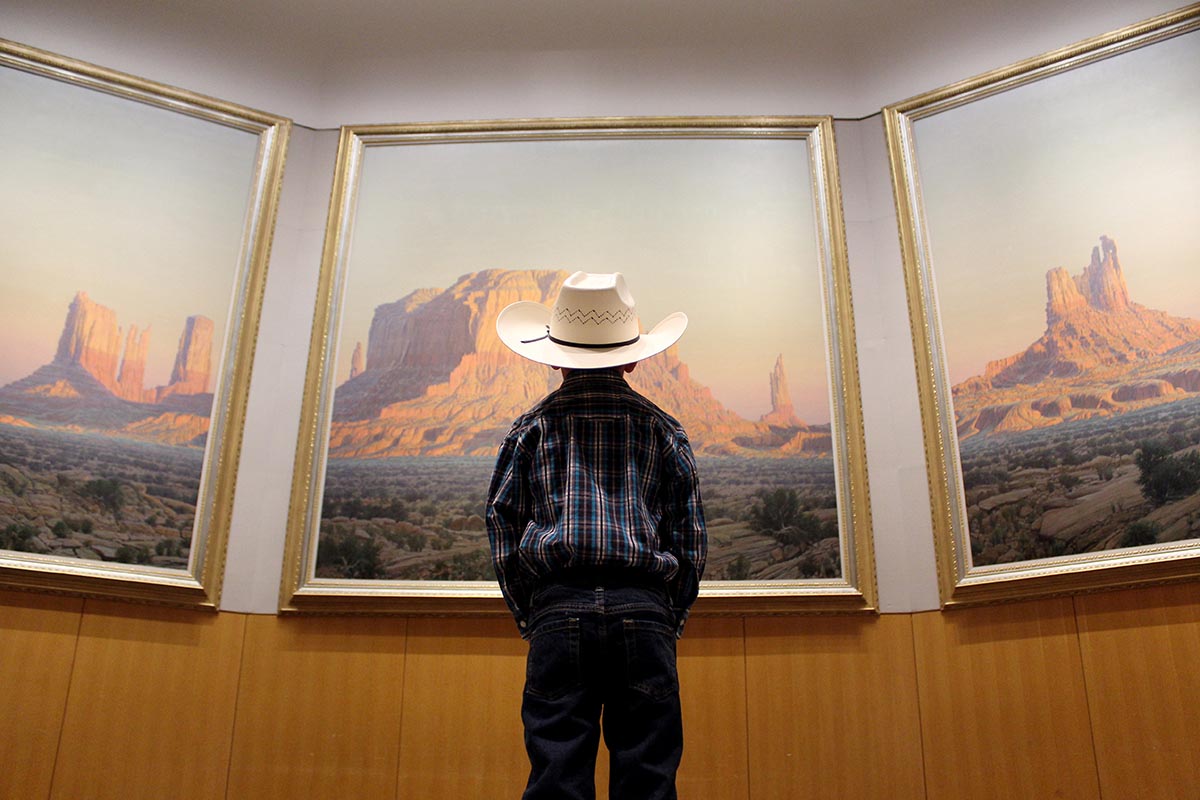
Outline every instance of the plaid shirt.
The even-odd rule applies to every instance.
[[[565,377],[562,386],[516,420],[501,446],[489,491],[487,523],[494,568],[506,600],[524,636],[532,591],[540,580],[558,571],[574,568],[623,568],[664,579],[680,629],[697,594],[707,552],[707,537],[694,457],[685,432],[677,421],[629,387],[619,370],[574,370]]]

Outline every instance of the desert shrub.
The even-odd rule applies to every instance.
[[[781,488],[772,490],[760,490],[757,495],[757,504],[750,509],[749,522],[752,529],[761,533],[771,533],[792,526],[803,510],[797,491]]]
[[[1018,458],[1017,462],[1019,466],[1027,468],[1035,468],[1048,469],[1056,465],[1057,461],[1051,453],[1043,450],[1030,453]]]
[[[152,556],[148,549],[140,546],[126,545],[121,545],[114,556],[114,560],[122,563],[137,564],[149,564],[152,560]]]
[[[1055,454],[1060,462],[1064,465],[1071,466],[1078,465],[1087,459],[1083,455],[1077,452],[1072,444],[1064,442],[1058,445],[1055,450]]]
[[[749,522],[751,529],[770,536],[785,545],[803,546],[837,534],[836,523],[822,523],[818,517],[806,510],[795,490],[785,489],[775,489],[770,491],[763,490],[758,493],[758,503],[751,508]]]
[[[15,496],[19,497],[23,496],[29,485],[27,481],[21,476],[6,471],[0,473],[0,479],[8,489],[9,492]]]
[[[725,575],[725,579],[730,580],[744,580],[749,578],[751,566],[749,559],[743,554],[739,554],[726,568]]]
[[[38,530],[31,525],[14,523],[7,526],[0,534],[0,549],[22,552],[44,552],[45,549],[36,537]]]
[[[1083,480],[1076,475],[1068,473],[1064,473],[1058,477],[1058,481],[1065,491],[1069,491],[1079,485]]]
[[[964,473],[964,488],[969,489],[988,484],[1004,484],[1010,479],[1009,471],[1003,466],[997,467],[981,467],[969,470]]]
[[[318,569],[322,572],[329,571],[341,577],[353,579],[374,579],[386,577],[382,566],[380,545],[372,539],[359,537],[352,533],[344,535],[322,535],[318,547]]]
[[[1193,451],[1176,457],[1170,444],[1159,441],[1147,441],[1142,444],[1135,461],[1140,471],[1138,482],[1146,499],[1157,506],[1186,497],[1200,490],[1200,455]]]
[[[1157,539],[1162,527],[1154,521],[1142,519],[1129,525],[1122,537],[1121,543],[1122,547],[1134,547],[1157,543]]]
[[[322,518],[345,517],[359,519],[387,518],[396,521],[404,521],[408,515],[406,503],[399,498],[364,498],[358,495],[347,498],[337,499],[326,496],[323,502]]]
[[[482,549],[456,554],[447,561],[439,561],[434,565],[431,577],[436,580],[488,580],[492,581],[496,580],[488,552]]]
[[[182,554],[182,547],[179,538],[164,538],[157,542],[155,546],[155,551],[157,555],[162,556],[177,557]]]
[[[839,576],[841,572],[840,556],[836,550],[823,550],[823,548],[816,547],[808,550],[800,559],[798,563],[802,577],[809,579],[818,579],[835,578]]]
[[[388,532],[384,535],[396,545],[412,552],[420,552],[425,549],[427,542],[427,537],[421,530],[414,528],[408,528]]]
[[[124,497],[122,491],[122,485],[119,480],[106,478],[89,480],[81,489],[81,494],[96,499],[114,515],[119,512],[124,503]]]

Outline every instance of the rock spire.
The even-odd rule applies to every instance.
[[[114,311],[91,300],[86,292],[79,291],[75,296],[69,308],[53,362],[60,365],[78,364],[108,389],[116,394],[117,386],[116,377],[120,356],[120,335]]]
[[[782,353],[777,358],[770,379],[770,389],[771,411],[762,417],[761,421],[773,426],[803,427],[804,423],[797,418],[790,395]]]
[[[161,402],[167,397],[174,395],[195,395],[209,392],[214,324],[211,319],[197,314],[187,318],[180,340],[170,380],[166,386],[158,387],[156,394],[156,402]]]
[[[362,341],[358,341],[352,354],[349,376],[349,379],[353,379],[364,372],[364,357]]]
[[[141,403],[145,398],[144,379],[145,365],[150,339],[150,329],[140,332],[136,326],[131,325],[127,334],[121,366],[117,381],[116,394],[124,399]]]

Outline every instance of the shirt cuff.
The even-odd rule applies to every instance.
[[[677,614],[677,624],[675,634],[677,640],[682,638],[684,627],[687,620],[690,614],[690,609],[685,609]]]

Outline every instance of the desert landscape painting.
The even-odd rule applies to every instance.
[[[1046,332],[1024,351],[988,364],[984,372],[952,387],[974,563],[984,565],[1199,538],[1200,534],[1200,318],[1177,317],[1131,301],[1114,240],[1103,236],[1086,267],[1074,276],[1061,266],[1046,273]]]
[[[991,567],[1153,545],[1169,545],[1200,538],[1200,285],[1200,157],[1200,35],[1193,32],[918,119],[913,125],[951,408],[947,408],[961,466],[961,499],[971,566]]]
[[[822,286],[805,141],[696,140],[631,140],[448,144],[366,150],[341,318],[315,565],[317,579],[493,580],[483,517],[487,487],[499,444],[514,419],[556,387],[559,373],[516,357],[501,344],[493,327],[499,310],[518,299],[552,304],[559,285],[573,270],[624,272],[635,295],[644,329],[676,309],[688,313],[692,324],[679,345],[638,365],[629,383],[684,423],[697,456],[711,541],[707,580],[835,580],[843,575]]]
[[[0,549],[15,557],[48,557],[186,571],[194,550],[199,498],[206,471],[206,451],[227,337],[225,327],[233,295],[258,144],[257,135],[13,69],[0,67],[0,103],[5,109],[5,124],[0,132],[0,287]]]
[[[494,271],[468,274],[443,291],[420,291],[377,309],[366,354],[357,342],[348,379],[337,388],[330,435],[317,572],[318,577],[480,580],[491,576],[483,517],[487,485],[497,448],[512,421],[555,387],[558,373],[513,355],[498,340],[493,325],[500,309],[517,297],[550,304],[567,271]],[[722,405],[709,388],[696,381],[674,348],[644,362],[628,377],[632,386],[678,418],[687,429],[700,465],[712,544],[711,570],[725,579],[838,577],[840,570],[830,423],[809,424],[796,416],[781,355],[760,383],[772,404],[769,412],[751,422]]]
[[[114,312],[80,292],[71,300],[53,359],[27,376],[0,388],[0,549],[185,569],[190,549],[203,456],[212,411],[213,321],[201,314],[186,318],[173,367],[168,383],[147,389],[143,381],[150,332],[130,324],[123,340]]]

